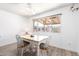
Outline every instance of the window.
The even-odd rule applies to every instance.
[[[60,20],[60,16],[58,15],[54,15],[56,16],[49,16],[37,19],[33,20],[33,28],[34,32],[42,31],[43,32],[48,32],[59,33],[61,31],[60,28],[61,24]]]

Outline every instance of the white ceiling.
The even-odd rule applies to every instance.
[[[41,13],[52,8],[54,8],[52,9],[56,8],[60,6],[67,5],[67,2],[66,4],[58,3],[0,3],[0,9],[2,9],[6,11],[14,13],[19,15],[26,16],[34,15],[40,13]]]

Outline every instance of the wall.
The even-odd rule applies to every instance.
[[[16,37],[15,37],[17,33],[19,33],[23,31],[28,30],[26,31],[30,30],[30,28],[29,30],[30,26],[29,24],[28,26],[29,22],[28,18],[24,17],[14,14],[12,14],[12,13],[1,10],[0,11],[0,46],[2,46],[12,43],[16,42]]]
[[[78,47],[79,43],[78,44],[79,40],[79,36],[78,38],[79,32],[79,26],[78,28],[79,22],[78,24],[79,20],[79,13],[77,12],[73,12],[70,10],[70,6],[68,6],[66,7],[57,9],[57,10],[47,12],[33,17],[34,18],[32,19],[37,18],[43,17],[56,14],[61,13],[62,13],[60,20],[61,18],[61,33],[38,33],[40,32],[36,33],[34,33],[39,35],[40,34],[44,35],[48,35],[49,37],[48,41],[50,41],[50,45],[59,47],[60,48],[64,48],[65,49],[74,51],[79,52],[79,45]]]
[[[38,32],[40,33],[36,33],[34,34],[48,35],[49,37],[48,41],[50,41],[50,45],[55,46],[66,49],[79,52],[79,45],[78,47],[79,43],[78,44],[79,40],[79,36],[78,38],[79,34],[79,26],[78,28],[79,22],[78,24],[79,20],[78,21],[79,17],[79,11],[77,12],[71,12],[70,7],[70,6],[62,8],[61,8],[57,10],[47,12],[39,15],[35,16],[32,18],[31,19],[35,18],[39,18],[42,17],[56,14],[61,13],[62,13],[61,18],[61,33],[42,33]],[[28,18],[16,15],[2,10],[0,10],[0,46],[1,46],[12,43],[16,42],[16,38],[15,35],[20,32],[23,31],[32,31],[32,20],[31,20]]]

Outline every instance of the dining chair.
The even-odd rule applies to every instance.
[[[40,43],[39,47],[41,55],[44,56],[48,56],[48,47],[46,43]]]
[[[17,47],[18,55],[23,56],[24,52],[27,50],[29,50],[28,47],[30,43],[31,42],[23,41],[22,38],[19,36],[21,35],[16,35],[17,43]]]

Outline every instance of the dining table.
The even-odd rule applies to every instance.
[[[31,43],[31,45],[36,44],[37,48],[37,55],[39,55],[39,46],[41,41],[47,39],[48,37],[49,36],[39,35],[23,35],[19,36],[21,37],[23,41],[27,41]]]

